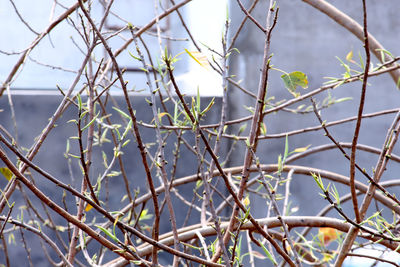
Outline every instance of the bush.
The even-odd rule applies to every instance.
[[[275,66],[271,46],[279,18],[279,3],[270,0],[264,23],[251,15],[258,1],[248,9],[238,0],[244,18],[236,29],[231,28],[229,14],[226,19],[220,47],[207,47],[194,38],[181,13],[190,0],[168,5],[155,1],[154,10],[158,15],[139,28],[126,20],[113,9],[113,1],[95,3],[80,1],[62,12],[25,50],[17,53],[19,59],[3,82],[0,93],[7,102],[2,115],[10,122],[9,127],[0,127],[0,157],[4,165],[0,170],[9,183],[3,185],[0,205],[2,226],[1,230],[4,265],[11,266],[16,259],[12,252],[23,249],[30,264],[37,264],[34,258],[47,258],[50,265],[65,266],[121,266],[130,263],[143,266],[172,264],[173,265],[239,266],[256,263],[277,265],[287,263],[292,266],[334,264],[341,267],[346,257],[365,257],[377,261],[395,263],[381,256],[359,255],[357,249],[365,246],[372,251],[398,251],[397,222],[400,202],[392,191],[398,180],[381,181],[390,163],[400,161],[393,151],[399,135],[400,109],[382,110],[369,114],[364,113],[369,77],[389,73],[397,86],[400,82],[399,59],[386,50],[368,31],[366,3],[362,1],[363,26],[324,1],[304,1],[343,26],[363,42],[365,55],[356,60],[351,50],[341,62],[346,72],[339,78],[330,78],[323,86],[305,91],[299,90],[309,86],[308,75],[301,70],[287,72]],[[30,56],[59,25],[70,24],[80,39],[73,42],[84,54],[80,67],[75,70],[68,89],[58,87],[59,97],[48,101],[59,101],[55,107],[47,102],[51,117],[29,149],[24,147],[31,142],[20,138],[26,131],[33,132],[27,125],[29,120],[16,121],[19,105],[13,106],[13,83],[25,77],[16,76]],[[256,27],[264,36],[264,48],[257,92],[245,89],[229,68],[230,62],[242,56],[235,46],[236,39],[245,34],[243,27],[246,23]],[[203,71],[220,75],[221,98],[203,97],[200,90],[191,96],[176,73],[182,71],[186,59],[192,60]],[[342,102],[349,103],[349,98],[336,98],[326,91],[359,81],[360,96],[356,101],[356,115],[328,123],[321,113]],[[315,201],[327,204],[326,208],[310,217],[293,199],[296,193],[291,186],[291,180],[300,175],[312,177],[319,191]],[[380,117],[386,114],[396,114],[392,122],[388,122],[387,134],[380,149],[361,144],[358,137],[367,129],[361,128],[364,117]],[[329,149],[337,149],[343,156],[334,165],[348,166],[348,176],[323,168],[309,167],[300,160],[320,152],[324,155]],[[284,124],[283,113],[310,116],[320,124],[315,127],[308,127],[300,121],[300,127],[288,132],[271,129],[266,121],[271,115]],[[331,140],[330,144],[310,147],[307,142],[293,149],[288,137],[317,131]],[[340,142],[331,132],[330,126],[343,124],[349,121],[355,121],[351,143]],[[195,49],[171,45],[176,40],[172,30],[164,30],[172,22],[181,24]],[[258,148],[263,141],[278,137],[282,148],[280,155],[260,155]],[[239,106],[241,96],[252,98],[253,105],[247,108],[250,115],[229,120],[229,112]],[[287,100],[267,93],[271,81],[278,74],[281,87],[287,89],[291,98]],[[370,171],[358,157],[360,151],[377,155],[376,165]],[[129,56],[136,67],[133,75],[119,63],[121,55]],[[55,163],[57,146],[65,148],[64,161]],[[31,247],[29,233],[36,235],[42,249]],[[115,28],[105,23],[110,18],[126,25]],[[45,66],[67,72],[67,66]],[[21,236],[21,244],[11,244],[16,235]],[[145,33],[156,35],[154,39],[143,38]],[[381,61],[372,65],[373,54]],[[112,49],[111,44],[121,44],[118,49]],[[239,166],[232,165],[239,159],[243,163]],[[54,144],[47,141],[56,137]],[[127,76],[134,80],[128,83]]]

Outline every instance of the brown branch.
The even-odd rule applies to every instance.
[[[243,5],[241,1],[239,0],[237,0],[237,2],[239,5],[241,9],[246,16],[246,18],[249,18],[261,31],[265,34],[267,33],[267,29],[264,28],[247,10]]]
[[[357,118],[356,125],[353,136],[351,151],[350,162],[350,188],[352,196],[353,208],[355,212],[356,222],[360,223],[363,218],[360,216],[358,206],[357,196],[355,190],[354,184],[355,176],[355,166],[356,148],[361,126],[362,115],[365,103],[366,91],[367,82],[368,78],[368,74],[370,66],[370,60],[371,62],[370,56],[368,36],[367,21],[367,14],[365,0],[363,0],[363,20],[364,28],[363,26],[364,38],[364,45],[366,56],[366,62],[365,66],[363,79],[360,99]]]
[[[321,117],[317,111],[316,108],[315,102],[311,97],[311,102],[313,103],[314,111],[315,114],[317,118],[321,124],[325,132],[325,134],[335,145],[341,152],[346,159],[351,160],[350,157],[345,151],[339,142],[334,139],[334,138],[327,129],[324,125],[324,122],[323,122]],[[375,179],[368,174],[365,169],[361,168],[357,163],[354,163],[356,168],[366,177],[373,186],[379,188],[387,196],[400,205],[400,201],[394,196],[393,196],[386,191],[383,187],[378,184]],[[354,192],[352,193],[354,197]]]
[[[174,247],[177,250],[181,250],[178,238],[176,220],[175,212],[173,206],[170,194],[168,177],[167,176],[165,154],[164,152],[165,142],[162,137],[160,129],[158,126],[161,120],[158,113],[157,109],[156,100],[152,83],[150,76],[148,72],[146,72],[147,85],[151,96],[151,100],[152,104],[151,106],[156,127],[155,129],[158,146],[158,157],[154,159],[154,163],[158,166],[162,182],[165,188],[165,198],[167,205],[169,213],[172,230],[174,233],[176,241],[175,240]],[[140,49],[136,38],[132,28],[130,26],[130,30],[134,40],[137,52],[140,58],[144,68],[148,67],[147,66],[145,59]],[[174,267],[178,267],[179,258],[174,257],[173,264]],[[155,249],[152,257],[156,259],[156,251]],[[157,264],[157,260],[153,260],[153,264]]]
[[[20,227],[29,231],[37,235],[48,244],[53,249],[66,265],[72,267],[72,266],[65,257],[64,255],[58,247],[56,243],[50,238],[40,229],[35,228],[32,226],[11,218],[7,217],[0,217],[0,220],[4,221],[4,225],[7,222],[16,226]]]
[[[244,26],[246,21],[247,21],[248,17],[247,14],[243,19],[239,26],[234,35],[231,39],[229,47],[227,50],[230,51],[233,47],[238,37]],[[250,8],[246,11],[250,14],[256,6],[259,1],[260,0],[254,0]],[[256,96],[255,97],[256,99]]]
[[[102,246],[106,247],[115,253],[129,260],[134,260],[135,258],[130,254],[122,250],[117,246],[100,235],[95,231],[88,226],[77,219],[55,203],[41,191],[19,171],[15,166],[8,158],[2,149],[0,147],[0,158],[6,165],[15,176],[21,182],[37,197],[50,208],[61,216],[69,222],[75,225],[90,236],[99,242]]]
[[[306,227],[310,227],[314,228],[321,227],[330,227],[342,232],[348,232],[350,228],[350,225],[340,219],[326,217],[310,216],[282,216],[283,219],[289,228]],[[179,235],[180,241],[185,242],[198,238],[197,233],[198,231],[204,237],[215,235],[215,230],[211,223],[205,227],[200,224],[190,226],[180,229]],[[277,228],[282,226],[280,220],[276,217],[269,218],[257,219],[257,223],[263,227],[272,228]],[[151,253],[151,246],[144,244],[137,247],[139,256],[143,257]],[[160,236],[160,242],[166,245],[173,245],[173,238],[172,233],[167,233]],[[398,242],[392,242],[384,240],[380,244],[392,250],[397,248],[400,243]],[[240,229],[243,230],[257,231],[253,224],[251,222],[247,222],[242,224]],[[103,266],[112,266],[126,263],[126,259],[120,258],[111,261]],[[381,239],[379,237],[368,235],[363,235],[360,237],[370,240],[377,241]],[[229,222],[222,222],[221,226],[224,230],[229,226]],[[237,230],[236,226],[233,230]]]
[[[276,24],[278,15],[278,9],[274,10],[272,7],[273,1],[270,1],[270,5],[268,11],[266,21],[266,27],[262,71],[258,87],[257,100],[255,104],[254,111],[252,118],[250,133],[248,137],[241,178],[237,198],[242,200],[250,172],[248,171],[253,159],[253,152],[255,153],[257,149],[259,132],[260,132],[260,126],[263,121],[264,115],[263,113],[267,88],[268,76],[270,65],[270,44],[272,31]],[[224,236],[224,243],[227,244],[230,238],[230,233],[234,225],[236,224],[239,210],[236,205],[231,215],[230,226]],[[277,250],[291,266],[295,266],[293,262],[285,252],[281,253]],[[217,261],[221,254],[221,250],[219,247],[212,259],[213,261]],[[274,13],[274,19],[271,18]]]
[[[204,131],[199,130],[200,135],[205,145],[208,152],[213,159],[219,172],[223,179],[228,191],[232,196],[237,206],[235,209],[237,212],[239,208],[244,212],[248,211],[244,205],[243,205],[234,191],[231,186],[228,178],[221,166],[217,157],[210,146],[206,137],[203,132]],[[170,76],[171,81],[178,96],[184,108],[186,113],[189,117],[192,122],[192,124],[198,127],[198,123],[192,114],[181,93],[177,85],[173,75],[170,63],[170,59],[165,59]],[[265,238],[271,243],[280,255],[287,261],[292,263],[291,259],[279,246],[268,233],[263,230],[257,223],[253,217],[249,214],[249,220],[254,224],[257,229],[263,236]]]
[[[354,178],[355,153],[356,149],[355,148],[361,122],[361,116],[364,103],[365,94],[368,76],[368,72],[370,63],[370,51],[367,26],[367,12],[366,1],[362,0],[363,8],[363,20],[364,44],[366,55],[366,64],[365,68],[362,89],[362,93],[359,106],[359,111],[358,115],[357,126],[354,134],[352,148],[352,155],[350,168],[350,174],[354,176],[349,178]],[[335,262],[335,266],[341,266],[345,258],[347,253],[350,249],[354,242],[357,235],[358,229],[357,227],[352,227],[352,229],[346,237],[341,247],[340,252]],[[358,217],[356,217],[357,222],[363,220],[372,198],[366,195],[362,204],[360,211],[357,210]],[[355,191],[354,187],[352,187],[353,191],[352,192],[353,205],[355,205],[357,197]],[[372,194],[375,192],[375,185],[371,185],[373,186],[369,188]],[[374,177],[374,182],[379,182],[379,177]],[[382,169],[378,168],[376,171],[381,175]],[[399,79],[400,78],[396,77],[396,84]]]
[[[366,258],[372,259],[378,262],[383,262],[391,264],[391,265],[399,267],[400,265],[393,261],[388,260],[384,259],[381,257],[376,257],[369,255],[353,253],[347,253],[346,257],[347,256],[357,257]]]

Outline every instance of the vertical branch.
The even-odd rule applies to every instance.
[[[366,56],[366,63],[364,73],[362,86],[356,125],[353,137],[351,150],[350,165],[350,187],[352,196],[353,206],[355,213],[356,220],[359,224],[362,219],[360,216],[358,208],[357,198],[355,190],[354,182],[355,178],[355,166],[356,148],[360,130],[363,111],[365,102],[367,81],[368,79],[368,75],[370,64],[370,52],[368,36],[367,23],[367,13],[365,5],[365,0],[363,0],[364,24],[364,45]]]
[[[237,215],[240,208],[245,214],[248,211],[244,205],[241,202],[236,193],[233,189],[225,172],[220,165],[217,157],[213,151],[207,139],[201,129],[199,123],[195,118],[191,112],[182,95],[178,87],[173,74],[172,69],[171,62],[171,58],[164,58],[170,77],[172,84],[179,99],[183,105],[186,114],[192,122],[193,126],[199,129],[200,136],[204,143],[208,152],[214,161],[219,172],[224,181],[226,187],[228,191],[233,198],[236,204],[234,208]],[[262,236],[270,242],[275,249],[284,259],[289,265],[294,267],[295,265],[289,256],[278,244],[260,225],[249,213],[248,218]],[[212,260],[214,263],[218,260],[222,252],[219,247],[219,252],[217,251]],[[226,239],[226,234],[223,239],[229,241],[229,235]],[[228,234],[231,229],[227,229]],[[219,253],[219,255],[216,254]]]
[[[203,170],[202,161],[203,163],[203,158],[200,152],[199,137],[200,137],[199,128],[196,128],[196,148],[199,167],[201,173],[201,177],[203,181],[204,191],[204,198],[202,203],[201,218],[201,224],[206,226],[205,220],[206,212],[206,208],[208,205],[210,210],[211,216],[211,220],[214,224],[218,241],[218,245],[223,248],[222,249],[223,260],[224,258],[226,266],[233,266],[229,259],[228,254],[226,247],[223,242],[223,237],[219,220],[212,200],[210,186],[211,171],[210,170],[209,175],[205,175]]]
[[[271,207],[278,219],[280,221],[285,234],[285,238],[289,244],[289,246],[293,252],[297,267],[298,266],[302,266],[300,259],[297,252],[294,248],[294,244],[290,236],[288,227],[283,218],[279,210],[276,197],[275,194],[276,190],[272,191],[270,185],[269,187],[268,182],[266,178],[265,173],[261,168],[260,165],[259,161],[254,152],[253,156],[256,162],[256,166],[258,169],[259,174],[260,172],[260,179],[259,181],[264,187],[270,200],[270,205]],[[289,172],[293,173],[295,169],[293,169]]]
[[[227,84],[228,72],[228,65],[227,61],[228,57],[227,53],[228,53],[227,49],[229,22],[230,21],[226,20],[225,25],[225,29],[222,41],[223,56],[222,57],[222,86],[223,92],[221,112],[220,120],[217,134],[213,150],[214,154],[218,156],[220,150],[221,144],[221,140],[223,132],[225,127],[226,119],[226,114],[228,111],[227,100],[228,88]],[[218,243],[220,249],[221,247],[223,257],[226,263],[230,265],[228,256],[226,248],[226,243],[223,241],[217,214],[212,200],[212,195],[210,189],[209,181],[211,181],[212,174],[215,169],[216,162],[213,159],[209,168],[209,174],[204,180],[204,186],[206,191],[205,198],[205,205],[208,205],[210,209],[212,215],[212,219],[215,225],[217,231]]]
[[[365,213],[360,215],[358,207],[357,195],[355,187],[355,161],[357,142],[361,125],[362,114],[364,106],[365,100],[366,89],[370,64],[370,50],[368,37],[367,20],[367,14],[366,1],[362,0],[363,10],[363,21],[364,43],[364,47],[366,55],[366,62],[364,71],[362,87],[360,100],[357,119],[356,126],[353,137],[351,150],[350,165],[350,187],[353,205],[354,213],[355,211],[356,222],[359,223],[364,219]],[[336,261],[335,266],[341,266],[345,258],[347,253],[351,247],[353,243],[358,232],[358,229],[353,226],[352,229],[346,237]],[[364,202],[362,209],[366,210],[370,203]]]
[[[84,179],[82,179],[81,188],[81,192],[83,195],[89,186],[89,191],[92,198],[99,206],[100,204],[94,192],[94,189],[91,183],[89,174],[90,170],[92,154],[94,127],[94,123],[91,122],[94,118],[94,82],[92,62],[91,59],[88,63],[89,69],[89,75],[87,79],[89,87],[88,102],[87,106],[89,115],[88,120],[91,124],[88,129],[87,134],[87,144],[85,152],[83,151],[81,124],[82,118],[81,114],[83,108],[79,105],[78,122],[78,137],[80,153],[80,158],[83,171]],[[76,225],[73,229],[68,256],[68,260],[72,265],[77,251],[76,247],[80,238],[79,235],[83,233],[81,231]],[[77,212],[77,219],[82,220],[84,213],[84,201],[81,199],[77,199],[78,203]],[[110,8],[114,1],[110,1],[107,8],[104,13],[100,27],[104,24],[108,15]],[[90,48],[88,41],[90,38],[90,26],[86,32],[84,29],[85,38],[87,47]],[[92,43],[96,43],[97,39],[94,34]],[[92,54],[88,51],[90,56]]]
[[[104,38],[99,30],[96,26],[86,10],[83,4],[83,0],[79,0],[79,4],[82,11],[87,18],[97,36],[101,41],[108,54],[116,72],[121,86],[122,87],[125,100],[130,116],[132,120],[134,132],[142,160],[150,190],[152,194],[153,206],[154,204],[155,219],[152,232],[152,238],[156,241],[158,241],[159,235],[159,224],[160,220],[159,207],[157,196],[152,178],[150,169],[147,160],[146,150],[141,137],[138,126],[136,117],[131,104],[125,82],[122,76],[121,70],[111,49]],[[155,245],[153,248],[153,261],[156,261],[157,257],[157,248]],[[189,0],[185,1],[189,3]],[[135,36],[139,36],[136,33]]]
[[[256,151],[258,140],[258,136],[260,129],[260,125],[263,120],[263,114],[265,97],[267,93],[267,87],[268,75],[270,60],[269,55],[271,34],[273,29],[276,24],[278,11],[273,9],[273,1],[271,0],[270,2],[266,20],[266,29],[262,70],[262,72],[259,83],[257,99],[254,114],[252,120],[251,129],[248,137],[248,141],[245,155],[238,195],[237,196],[240,201],[243,197],[244,191],[246,187],[247,181],[250,173],[249,168],[252,162],[252,151]],[[235,224],[237,223],[237,219],[239,208],[235,205],[227,231],[224,237],[224,243],[227,244],[230,238],[230,233],[233,229]],[[221,252],[219,249],[212,259],[215,261],[221,256]],[[272,14],[275,13],[274,19],[272,22]]]
[[[180,248],[176,222],[176,218],[170,194],[169,184],[166,170],[165,165],[166,163],[164,149],[165,145],[165,141],[163,140],[159,126],[161,122],[161,118],[158,113],[157,108],[155,95],[156,91],[153,88],[152,82],[149,73],[145,72],[147,83],[151,97],[151,105],[154,119],[156,127],[155,130],[156,134],[157,142],[159,146],[159,150],[158,157],[154,159],[157,166],[158,166],[160,174],[165,190],[165,197],[167,204],[170,217],[171,224],[174,237],[174,247],[177,251]],[[146,63],[143,55],[139,48],[139,45],[133,31],[132,27],[130,27],[131,32],[135,43],[137,52],[141,60],[144,70],[148,67]],[[173,267],[178,266],[179,262],[179,258],[174,255],[174,260]]]

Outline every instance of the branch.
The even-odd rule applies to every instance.
[[[340,219],[326,217],[308,216],[283,216],[282,218],[285,222],[288,228],[307,227],[329,227],[334,228],[342,232],[348,232],[350,229],[350,225]],[[211,223],[205,227],[200,224],[194,225],[180,229],[179,236],[180,241],[185,242],[198,238],[198,233],[200,233],[202,237],[214,236],[216,233]],[[256,222],[263,227],[272,228],[282,227],[281,221],[276,217],[269,218],[259,219]],[[139,256],[143,257],[151,253],[151,246],[144,244],[137,247]],[[172,245],[174,241],[171,232],[160,236],[160,242],[165,245]],[[112,266],[121,266],[127,261],[122,258],[117,258],[103,265],[103,267]],[[392,242],[383,240],[380,244],[390,249],[396,249],[400,242]],[[257,231],[251,222],[242,223],[240,230],[244,230]],[[369,240],[376,241],[381,239],[378,237],[367,235],[363,235],[362,237]],[[227,229],[229,222],[221,222],[221,229]],[[237,231],[237,228],[233,229]],[[372,229],[366,228],[366,229],[370,230]]]

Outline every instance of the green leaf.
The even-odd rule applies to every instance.
[[[251,148],[251,145],[248,137],[245,141],[247,147]]]
[[[10,170],[10,169],[6,167],[2,167],[1,169],[0,167],[0,173],[3,174],[3,175],[8,181],[11,180],[12,176],[13,178],[13,174]]]
[[[110,232],[110,231],[103,227],[99,225],[96,225],[96,227],[97,227],[108,236],[116,242],[119,242],[118,238]]]
[[[10,233],[8,236],[8,244],[16,244],[15,237],[13,233]]]
[[[128,52],[131,57],[139,61],[142,61],[141,58],[134,55],[130,52]]]
[[[289,146],[288,139],[288,135],[286,135],[285,142],[285,147],[283,161],[286,161],[287,155],[288,157]]]
[[[74,158],[80,159],[80,156],[69,153],[68,154],[68,155]]]
[[[247,124],[245,124],[241,126],[238,132],[238,136],[239,135],[244,132],[247,126]]]
[[[352,100],[352,97],[343,97],[345,98],[341,98],[334,101],[336,103],[340,103],[346,101]]]
[[[283,74],[281,77],[285,85],[285,86],[293,96],[298,97],[300,94],[296,92],[296,87],[300,86],[304,89],[308,88],[308,81],[307,77],[304,73],[299,71],[297,71],[287,74]]]
[[[267,133],[267,128],[265,123],[263,121],[260,125],[260,128],[261,134],[265,136]]]
[[[384,56],[385,54],[392,58],[393,59],[395,58],[392,53],[391,54],[388,50],[380,49],[375,49],[381,53],[381,61],[384,62],[385,62],[385,56]]]
[[[79,118],[79,120],[82,120],[86,115],[86,113],[87,115],[89,111],[88,110],[84,110],[86,111],[82,112]]]
[[[316,182],[318,186],[319,186],[321,190],[325,192],[325,190],[322,180],[321,176],[311,172],[312,173],[310,173]],[[325,197],[324,195],[321,196]]]
[[[117,111],[124,117],[128,119],[130,119],[130,116],[126,113],[119,109],[115,107],[112,108]]]
[[[271,262],[275,265],[277,265],[277,263],[275,259],[274,259],[272,255],[265,246],[261,243],[261,245],[263,249],[264,252]]]
[[[82,102],[81,95],[79,94],[77,94],[78,104],[79,110],[82,110]]]
[[[364,221],[359,224],[362,225],[370,221],[374,218],[378,216],[380,213],[380,211],[378,211],[376,212],[368,218],[364,220]]]
[[[215,96],[210,102],[206,108],[201,112],[201,116],[202,115],[209,111],[214,104]]]
[[[199,87],[197,87],[197,91],[196,104],[196,110],[199,114],[200,112],[200,107],[201,103],[200,98]]]
[[[130,139],[127,140],[123,143],[121,147],[125,147],[129,142],[130,144]]]
[[[87,129],[89,126],[90,128],[90,124],[91,126],[97,118],[98,117],[98,113],[88,124],[81,129],[81,131],[83,131]]]

